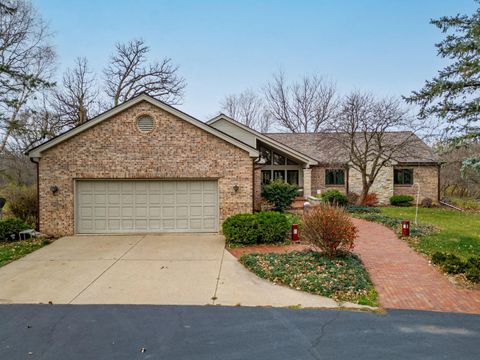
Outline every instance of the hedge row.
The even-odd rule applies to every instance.
[[[224,221],[222,227],[227,244],[240,244],[245,245],[250,244],[273,243],[277,243],[285,241],[291,225],[289,219],[285,214],[271,211],[261,212],[253,214],[239,214],[231,216]]]

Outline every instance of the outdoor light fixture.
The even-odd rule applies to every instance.
[[[58,186],[57,185],[54,185],[50,186],[50,189],[53,194],[56,194],[59,190]]]
[[[236,183],[233,187],[234,192],[237,192],[239,189],[239,187]]]

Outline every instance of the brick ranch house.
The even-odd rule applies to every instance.
[[[221,114],[205,123],[145,94],[142,94],[30,150],[27,155],[37,164],[39,199],[39,230],[54,237],[82,233],[159,232],[218,232],[223,220],[232,214],[253,211],[259,208],[262,183],[275,179],[282,179],[299,186],[305,197],[330,188],[359,192],[359,177],[321,134],[261,134]],[[372,189],[384,203],[392,194],[413,194],[412,183],[420,184],[421,196],[438,200],[438,183],[439,165],[429,148],[418,139],[421,148],[416,157],[393,162],[391,167],[385,168]]]

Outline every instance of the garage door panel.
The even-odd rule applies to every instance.
[[[203,197],[203,203],[206,204],[216,204],[217,196],[216,194],[210,193],[205,193]]]
[[[148,199],[151,206],[152,205],[158,205],[162,204],[162,199],[161,194],[150,194]]]
[[[76,217],[77,233],[88,233],[170,231],[217,231],[218,225],[218,197],[216,181],[148,181],[107,180],[103,181],[77,181]]]
[[[202,204],[203,199],[203,195],[202,192],[198,192],[200,193],[191,193],[190,196],[190,204]]]
[[[150,205],[149,210],[149,214],[148,214],[150,218],[161,218],[162,214],[162,208],[160,206],[156,207],[151,207]]]
[[[178,206],[177,205],[175,214],[176,218],[188,218],[189,216],[189,207],[187,206]]]
[[[175,194],[164,194],[162,203],[166,205],[171,204],[175,204]]]
[[[106,195],[104,194],[100,194],[96,193],[94,196],[94,203],[97,204],[101,204],[101,205],[105,204],[106,200]]]
[[[202,217],[202,206],[190,206],[190,216],[193,217]]]

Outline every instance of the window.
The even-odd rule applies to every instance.
[[[261,159],[264,160],[264,164],[271,164],[271,150],[268,149],[262,146],[262,147],[259,148]]]
[[[294,162],[296,161],[290,160],[288,157],[287,159],[287,165],[298,165],[298,163]]]
[[[285,179],[285,170],[273,170],[273,180],[280,180],[284,181]]]
[[[325,175],[325,184],[328,185],[344,185],[345,183],[345,171],[342,169],[327,169]]]
[[[413,169],[394,169],[394,184],[397,185],[412,185],[413,183]]]
[[[266,184],[270,183],[271,179],[271,171],[269,170],[263,170],[262,169],[261,174],[262,185],[266,185]]]
[[[287,183],[298,186],[299,182],[299,171],[297,170],[287,170]]]
[[[273,165],[285,165],[286,160],[284,156],[281,155],[274,152],[273,155]]]

